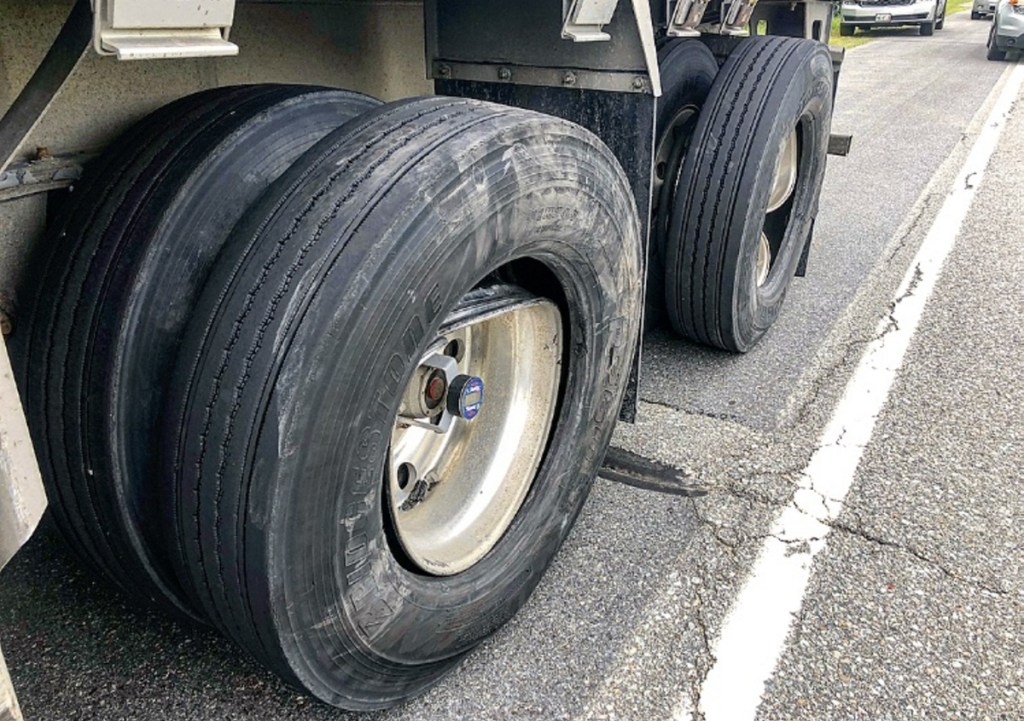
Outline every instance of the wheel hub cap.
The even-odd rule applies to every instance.
[[[490,551],[512,523],[529,490],[545,450],[559,394],[562,345],[561,315],[557,306],[512,287],[486,291],[452,315],[410,379],[394,424],[386,478],[388,502],[396,538],[407,556],[420,570],[436,575],[452,575],[468,569]]]

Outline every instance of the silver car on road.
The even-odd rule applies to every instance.
[[[931,36],[936,29],[941,29],[944,24],[946,8],[946,0],[842,0],[840,15],[840,36],[852,36],[857,28],[866,29],[871,28],[917,25],[922,36]]]
[[[994,15],[997,0],[974,0],[971,13],[971,19],[975,20]]]
[[[987,56],[988,60],[1005,60],[1009,51],[1018,52],[1024,49],[1024,0],[998,0],[993,19],[987,45],[988,49]]]

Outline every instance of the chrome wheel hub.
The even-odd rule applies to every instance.
[[[763,285],[767,279],[771,265],[772,256],[770,243],[766,234],[762,231],[759,241],[755,272],[756,284],[759,287]]]
[[[394,423],[386,477],[388,502],[397,540],[410,560],[421,570],[436,575],[452,575],[468,569],[491,550],[511,524],[526,497],[545,450],[559,394],[563,330],[559,308],[549,301],[533,297],[515,287],[504,286],[472,292],[449,318],[407,385]]]
[[[771,227],[779,228],[778,221],[771,223],[772,214],[782,211],[794,194],[798,178],[799,156],[799,147],[797,131],[795,127],[784,139],[779,151],[772,179],[766,210],[766,220],[758,240],[754,279],[757,287],[763,286],[768,280],[773,260],[773,245],[768,233]],[[781,234],[785,234],[785,228],[788,222],[783,222]],[[782,239],[776,237],[776,249]]]
[[[790,198],[796,185],[798,164],[798,146],[796,129],[794,129],[783,142],[774,175],[768,203],[767,212],[773,212],[779,209]]]
[[[655,198],[659,195],[660,188],[667,182],[673,185],[677,180],[683,157],[699,113],[699,107],[688,105],[681,108],[671,120],[655,151],[655,161],[653,181]]]
[[[683,163],[699,113],[698,106],[688,105],[681,108],[672,119],[655,149],[654,170],[652,178],[652,215],[655,224],[654,228],[655,242],[660,243],[664,241],[664,237],[667,232],[674,199],[679,181]]]

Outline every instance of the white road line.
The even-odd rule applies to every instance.
[[[889,313],[879,321],[875,340],[867,347],[811,458],[793,498],[778,516],[749,577],[726,617],[714,650],[714,663],[702,687],[700,709],[707,721],[753,721],[760,705],[766,681],[773,675],[794,619],[801,607],[815,556],[825,545],[831,522],[838,517],[864,451],[944,263],[965,220],[978,187],[1024,81],[1024,64],[1008,69],[1009,76],[952,187],[896,293]],[[676,720],[687,719],[692,715],[688,702],[677,705]]]

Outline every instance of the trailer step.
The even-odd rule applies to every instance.
[[[115,54],[118,60],[136,60],[211,57],[233,56],[238,54],[238,46],[224,39],[218,29],[214,28],[200,29],[104,31],[100,37],[102,50]]]
[[[238,54],[238,46],[228,40],[234,16],[235,0],[194,0],[190,2],[168,2],[164,0],[95,0],[94,48],[101,55],[115,55],[120,60],[134,60],[233,56]]]

